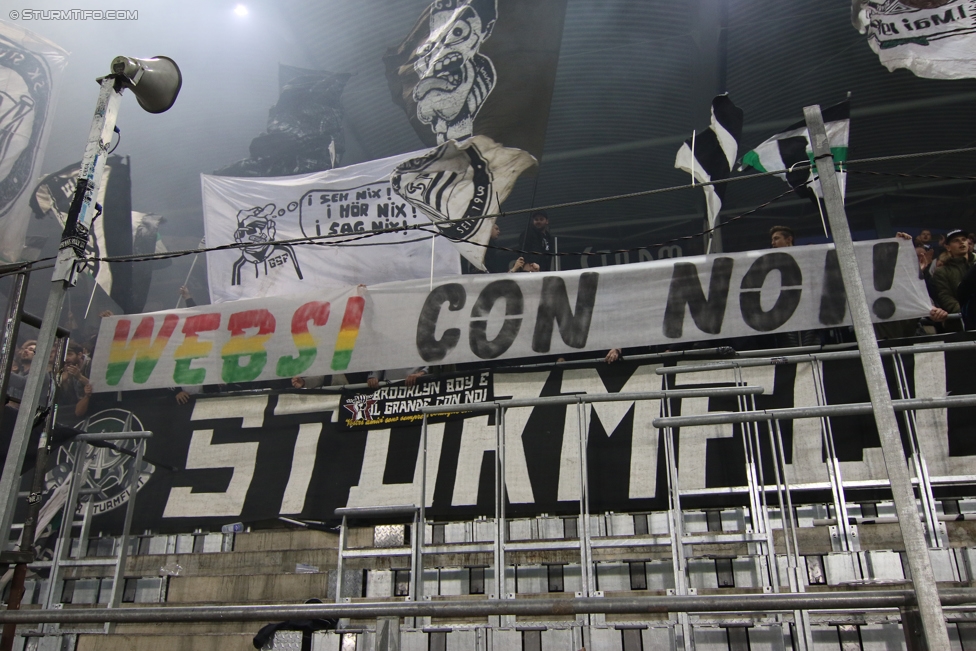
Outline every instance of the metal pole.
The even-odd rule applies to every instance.
[[[40,398],[49,355],[52,348],[67,289],[75,284],[77,275],[76,263],[82,259],[96,208],[94,200],[102,181],[107,151],[113,135],[122,94],[115,89],[116,80],[113,75],[100,80],[101,88],[76,190],[66,222],[52,279],[52,284],[35,349],[35,362],[31,366],[0,480],[0,540],[8,540],[16,501],[17,488],[37,405]]]
[[[587,597],[591,596],[594,589],[590,576],[593,569],[589,557],[589,538],[587,534],[588,521],[589,517],[586,499],[587,485],[585,457],[586,453],[586,437],[584,428],[582,408],[581,403],[577,403],[576,407],[578,424],[578,449],[580,457],[579,474],[579,508],[580,518],[577,533],[581,542],[580,548],[581,552],[581,570],[582,596]]]
[[[870,403],[848,403],[815,407],[799,407],[740,412],[717,412],[705,415],[664,417],[652,419],[652,425],[657,428],[680,427],[689,426],[746,423],[763,421],[867,415],[875,411]],[[888,401],[894,411],[940,409],[976,406],[976,395],[967,394],[943,398],[911,398]]]
[[[506,511],[507,491],[506,466],[506,429],[505,425],[506,409],[503,407],[499,409],[500,427],[498,464],[499,472],[499,508],[501,519],[500,525],[499,556],[500,563],[499,572],[500,584],[502,588],[501,598],[506,599],[508,598],[506,573],[507,568],[506,561],[506,549],[508,528]]]
[[[803,108],[815,161],[821,161],[817,167],[854,327],[888,475],[920,613],[926,643],[931,651],[949,651],[949,641],[942,608],[901,441],[898,426],[868,309],[868,305],[854,252],[853,244],[827,135],[819,105]]]
[[[45,608],[51,609],[61,594],[57,592],[61,562],[67,560],[71,553],[71,536],[78,504],[80,489],[88,469],[87,451],[88,443],[81,441],[73,444],[74,449],[72,471],[69,477],[69,490],[67,499],[65,503],[61,526],[53,555],[50,573],[48,593]],[[85,551],[79,544],[79,558],[84,556]]]
[[[20,323],[29,280],[29,274],[25,272],[15,275],[10,300],[5,318],[3,336],[4,338],[2,348],[0,348],[0,424],[2,424],[2,406],[6,401],[8,382],[16,349]]]
[[[19,553],[20,557],[17,561],[11,583],[11,587],[6,610],[14,611],[20,609],[24,593],[24,587],[28,564],[35,560],[34,541],[41,504],[41,496],[44,486],[44,477],[46,471],[50,437],[57,415],[57,406],[52,404],[56,386],[56,378],[60,373],[67,342],[67,338],[59,338],[55,364],[51,378],[48,404],[50,408],[45,425],[38,442],[34,473],[30,492],[28,496],[28,511],[21,534]],[[2,636],[0,636],[0,651],[12,651],[17,624],[8,623],[3,626]]]
[[[494,466],[494,501],[495,531],[493,551],[494,576],[496,599],[503,599],[503,588],[500,576],[504,566],[502,546],[502,540],[503,534],[501,508],[501,476],[500,469],[501,425],[501,409],[496,403],[494,407],[496,424],[495,429],[496,436]]]
[[[791,611],[799,609],[840,611],[852,609],[881,608],[897,609],[913,603],[914,596],[911,590],[862,590],[858,591],[763,594],[754,593],[711,595],[651,595],[645,596],[567,599],[557,598],[494,600],[396,601],[341,604],[296,604],[121,608],[35,609],[16,611],[0,611],[0,622],[35,623],[139,622],[278,621],[333,617],[338,618],[373,619],[381,616],[462,618],[505,615],[567,615],[593,613],[616,614]],[[976,604],[976,589],[946,589],[941,592],[941,599],[947,605]]]
[[[143,451],[144,445],[140,439],[135,439],[136,448],[136,457],[129,484],[129,497],[126,509],[122,534],[119,541],[120,548],[115,570],[109,608],[117,608],[121,607],[124,592],[125,572],[129,552],[128,549],[132,522],[134,514],[136,497],[142,472],[143,460]],[[111,624],[107,624],[106,633],[114,632]]]
[[[415,543],[413,551],[412,576],[414,583],[411,595],[415,601],[421,600],[424,594],[423,571],[424,564],[423,559],[426,528],[426,516],[425,512],[428,450],[428,417],[425,413],[422,420],[422,438],[421,442],[422,466],[419,504],[416,512],[414,529]]]
[[[347,517],[343,515],[339,533],[337,561],[335,603],[342,603],[342,595],[344,562],[343,554],[345,546],[347,527]]]

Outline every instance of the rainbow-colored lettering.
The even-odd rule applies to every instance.
[[[196,385],[203,384],[206,378],[206,369],[190,369],[192,360],[208,356],[213,346],[212,342],[203,342],[199,340],[198,333],[216,330],[220,327],[221,314],[216,313],[192,315],[187,318],[183,326],[182,331],[185,336],[184,340],[174,352],[175,363],[173,379],[179,385]]]
[[[224,382],[247,382],[255,380],[266,366],[268,355],[264,345],[275,331],[276,323],[274,316],[266,309],[262,308],[231,314],[228,323],[228,329],[231,334],[230,340],[222,347],[221,354],[223,360],[222,377]],[[258,333],[249,337],[244,333],[247,328],[258,328]],[[241,361],[244,357],[248,361],[241,367]]]
[[[132,376],[135,383],[145,383],[154,369],[179,320],[176,315],[167,314],[154,341],[152,337],[155,324],[153,316],[147,316],[142,319],[136,329],[132,341],[128,340],[131,323],[130,319],[121,319],[117,324],[111,345],[106,373],[106,383],[111,386],[117,385],[127,369],[130,362],[135,357]]]
[[[323,326],[327,324],[330,313],[330,303],[314,301],[305,304],[298,308],[292,318],[291,331],[294,343],[299,352],[298,357],[288,356],[282,356],[277,363],[276,372],[279,377],[291,377],[299,375],[308,369],[317,357],[317,342],[310,332],[308,326],[310,322],[316,326]]]
[[[344,370],[348,367],[359,331],[365,304],[364,298],[355,295],[347,300],[345,311],[339,332],[337,336],[331,367],[335,371]]]

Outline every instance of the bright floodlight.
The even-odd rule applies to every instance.
[[[249,12],[246,6],[242,4],[237,4],[233,12],[238,16],[242,17],[247,16]]]

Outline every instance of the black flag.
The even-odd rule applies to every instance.
[[[92,257],[110,257],[133,254],[133,238],[130,167],[127,158],[115,155],[109,157],[106,163],[102,185],[97,201],[103,206],[103,212],[92,225],[87,254]],[[36,216],[56,218],[62,226],[67,216],[81,167],[81,163],[74,163],[44,178],[37,186],[29,202]],[[135,294],[132,285],[132,262],[111,263],[95,262],[93,273],[95,280],[102,288],[125,313],[137,313],[142,311],[146,298],[145,292]]]
[[[387,77],[394,102],[403,108],[423,143],[431,147],[449,140],[459,140],[474,135],[484,135],[507,147],[522,149],[539,159],[542,154],[566,8],[566,0],[436,0],[423,11],[410,33],[399,46],[389,49],[384,57]]]

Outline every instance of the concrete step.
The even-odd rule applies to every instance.
[[[235,534],[234,551],[244,552],[248,551],[263,552],[269,550],[328,549],[338,549],[338,534],[306,529],[297,530],[272,530]]]
[[[329,589],[329,572],[313,574],[265,574],[229,576],[181,576],[171,577],[167,598],[167,604],[213,603],[291,602],[301,603],[310,598],[326,599]]]
[[[112,634],[108,635],[82,634],[78,636],[76,651],[255,651],[252,642],[253,633],[233,633],[174,635],[165,634],[159,635],[140,633],[142,634]]]
[[[161,567],[181,566],[180,576],[205,576],[295,573],[297,564],[302,564],[317,567],[323,572],[337,567],[337,549],[331,549],[270,549],[266,551],[243,551],[189,554],[145,555],[131,557],[127,564],[126,575],[131,577],[154,576],[158,575]]]

